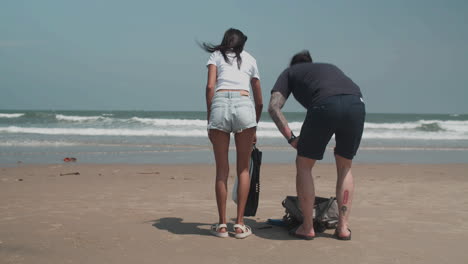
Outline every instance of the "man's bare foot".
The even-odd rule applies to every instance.
[[[310,230],[306,230],[303,226],[303,225],[298,226],[300,227],[290,230],[289,234],[295,237],[307,240],[313,240],[315,237],[315,233],[312,227]]]
[[[339,240],[351,240],[351,229],[350,229],[347,227],[337,227],[337,229],[335,231],[334,236]]]

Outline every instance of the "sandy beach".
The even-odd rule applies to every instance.
[[[332,238],[332,229],[312,241],[301,241],[288,236],[287,231],[280,227],[271,227],[265,223],[268,218],[282,218],[284,211],[280,203],[284,197],[295,193],[293,164],[263,164],[261,172],[261,199],[257,216],[246,218],[246,223],[253,227],[254,235],[242,241],[231,237],[223,239],[209,235],[209,225],[217,221],[213,182],[214,165],[94,165],[75,163],[73,164],[37,165],[18,164],[14,167],[0,167],[0,263],[224,263],[310,263],[317,261],[329,263],[465,263],[468,259],[465,242],[468,231],[468,195],[467,164],[436,165],[404,164],[357,164],[354,168],[356,190],[351,221],[353,241],[339,241]],[[333,164],[318,164],[314,174],[318,196],[334,196],[335,170]],[[228,200],[228,217],[235,218],[235,204]],[[232,187],[234,179],[232,175],[228,184]]]

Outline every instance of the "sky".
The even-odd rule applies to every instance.
[[[3,0],[0,7],[0,109],[23,110],[132,110],[165,111],[206,111],[205,94],[207,70],[205,65],[209,55],[197,45],[197,41],[219,44],[225,31],[231,27],[240,29],[249,37],[244,49],[256,58],[260,73],[265,111],[270,97],[270,91],[278,76],[287,67],[292,54],[308,49],[315,61],[335,64],[360,86],[369,113],[468,113],[468,0],[391,0],[258,1],[188,1],[124,1],[116,0],[48,1]],[[292,97],[286,102],[285,111],[305,111]]]

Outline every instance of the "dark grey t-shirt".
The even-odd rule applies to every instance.
[[[286,98],[288,98],[291,92],[299,103],[307,109],[312,106],[317,104],[323,99],[334,95],[347,94],[357,95],[362,97],[362,95],[359,87],[337,67],[331,64],[321,63],[299,63],[288,68],[282,72],[275,84],[271,92],[279,92]]]

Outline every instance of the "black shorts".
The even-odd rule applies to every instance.
[[[308,110],[306,118],[302,126],[297,149],[299,155],[307,158],[319,160],[323,159],[323,155],[327,145],[334,133],[335,135],[336,146],[334,153],[348,159],[353,159],[359,147],[363,131],[365,119],[365,105],[359,96],[353,95],[337,95],[323,99]]]

